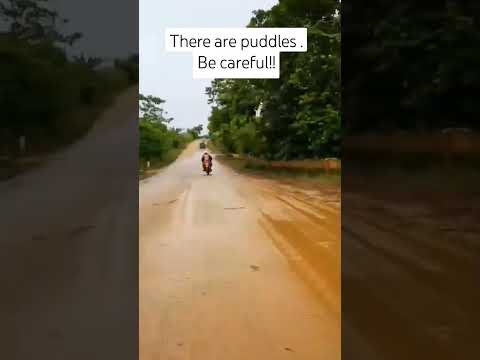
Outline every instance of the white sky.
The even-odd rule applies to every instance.
[[[277,0],[177,0],[167,1],[147,0],[139,0],[139,7],[140,92],[145,95],[154,95],[166,100],[164,107],[170,117],[174,118],[171,126],[183,128],[188,128],[202,123],[206,129],[210,110],[205,93],[205,87],[209,86],[210,80],[192,80],[192,64],[191,53],[165,53],[164,48],[164,30],[168,27],[245,27],[251,18],[253,10],[262,9],[269,9],[279,1]]]

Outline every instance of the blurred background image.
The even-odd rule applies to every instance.
[[[104,2],[85,1],[1,0],[0,5],[0,277],[2,296],[0,314],[1,357],[13,359],[103,359],[107,358],[132,359],[137,355],[138,283],[138,116],[138,6],[128,1]]]
[[[129,49],[124,49],[124,44],[109,52],[104,46],[101,50],[101,40],[96,39],[97,35],[92,30],[88,30],[91,23],[85,24],[88,20],[88,12],[83,16],[66,5],[60,6],[59,2],[41,1],[1,1],[0,13],[2,21],[1,31],[2,93],[0,98],[2,112],[1,133],[2,179],[11,176],[40,160],[38,156],[52,151],[77,139],[86,133],[102,110],[106,108],[119,93],[138,81],[138,56],[133,41]],[[66,17],[65,13],[73,14],[77,29],[73,30],[72,19]],[[82,28],[92,35],[85,40]],[[96,46],[90,46],[89,42],[97,42]]]
[[[342,147],[342,356],[348,359],[474,359],[479,356],[475,338],[478,319],[476,308],[479,298],[476,276],[478,272],[479,204],[480,158],[477,96],[480,84],[479,59],[479,3],[456,1],[430,3],[407,1],[388,4],[376,1],[343,1],[342,54],[342,128],[344,137]]]
[[[176,1],[0,0],[0,357],[7,359],[226,359],[379,359],[477,359],[480,292],[477,283],[479,249],[480,147],[477,98],[480,88],[480,3],[472,1],[402,2],[315,0]],[[282,53],[280,79],[193,81],[190,55],[164,53],[163,32],[166,27],[246,27],[308,27],[308,53]],[[202,154],[207,151],[213,158],[212,173],[204,173]]]

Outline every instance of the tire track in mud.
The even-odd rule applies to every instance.
[[[454,332],[459,324],[468,320],[461,307],[455,305],[455,294],[442,293],[433,285],[429,279],[410,269],[410,265],[399,259],[394,255],[388,254],[365,241],[365,234],[357,234],[343,227],[342,232],[343,236],[342,240],[347,243],[348,253],[342,252],[342,261],[349,263],[348,270],[342,272],[342,282],[348,292],[343,291],[342,296],[352,299],[356,299],[353,307],[353,301],[349,301],[349,307],[342,312],[344,320],[359,331],[365,339],[375,339],[375,344],[381,343],[380,351],[384,354],[390,353],[391,359],[407,359],[409,354],[408,347],[402,351],[392,355],[388,349],[394,348],[398,350],[395,339],[401,337],[404,341],[417,349],[426,349],[424,353],[427,359],[431,346],[444,347],[447,352],[445,359],[455,358],[450,346],[444,342],[452,336],[464,336]],[[382,318],[375,318],[374,327],[365,326],[371,322],[369,317],[375,313],[382,314]],[[451,307],[444,308],[445,297],[450,298]],[[382,333],[379,328],[389,328],[388,332]],[[383,287],[379,297],[377,287]],[[389,281],[393,277],[397,279],[397,283]],[[411,289],[405,293],[405,288]],[[402,288],[402,292],[397,291]]]
[[[336,317],[340,319],[341,288],[340,283],[340,211],[329,204],[322,204],[322,191],[315,191],[315,195],[308,195],[297,189],[278,185],[275,181],[256,179],[253,183],[255,194],[251,193],[252,183],[248,184],[250,202],[255,202],[255,206],[260,214],[258,222],[275,245],[286,258],[294,271],[304,280]],[[240,186],[239,192],[243,192]]]
[[[339,266],[329,254],[319,252],[315,245],[292,225],[284,223],[279,225],[279,223],[266,214],[262,214],[263,218],[259,220],[259,224],[264,230],[275,245],[286,258],[294,270],[315,292],[320,298],[336,316],[340,317],[340,305]],[[323,261],[317,261],[319,256],[323,256]],[[338,267],[338,273],[334,270]]]
[[[340,358],[340,310],[339,213],[325,211],[317,214],[320,219],[313,217],[318,211],[297,201],[293,196],[303,196],[286,190],[276,182],[267,182],[280,190],[275,194],[264,192],[247,178],[219,165],[212,178],[196,173],[198,162],[195,156],[175,163],[163,173],[151,178],[150,182],[142,191],[145,214],[141,216],[143,227],[141,239],[140,300],[141,307],[140,322],[141,333],[140,348],[142,359],[172,358],[219,359],[284,359],[293,358],[315,360],[319,358],[336,359]],[[178,198],[175,203],[167,204],[174,198]],[[289,207],[283,200],[294,204]]]
[[[347,195],[344,199],[348,202],[348,210],[342,230],[343,241],[348,244],[342,255],[342,261],[349,263],[343,274],[343,281],[348,292],[342,294],[350,299],[355,298],[358,302],[348,301],[348,307],[344,311],[344,320],[360,331],[366,339],[374,339],[381,353],[390,355],[392,359],[404,359],[409,357],[408,347],[392,355],[390,349],[400,349],[393,339],[400,337],[404,338],[406,343],[428,358],[432,348],[443,355],[438,359],[448,359],[455,358],[451,344],[458,341],[467,344],[471,335],[464,332],[470,320],[467,314],[475,311],[475,302],[473,298],[466,301],[458,299],[455,289],[461,292],[475,285],[475,275],[471,273],[473,256],[469,252],[469,247],[438,231],[442,222],[438,219],[435,224],[424,219],[434,218],[437,210],[432,204],[426,204],[419,201],[415,208],[404,209],[399,203],[381,203],[370,198],[351,197]],[[375,319],[376,328],[368,326],[370,322],[365,314],[372,314],[383,313],[382,319]],[[377,332],[380,323],[390,330],[387,334]],[[382,287],[382,292],[376,291],[376,287]],[[444,307],[446,300],[451,306]]]

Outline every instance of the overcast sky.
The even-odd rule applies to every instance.
[[[104,58],[124,57],[132,53],[138,53],[138,6],[134,1],[130,0],[100,1],[96,0],[50,0],[48,4],[53,8],[59,12],[62,17],[69,19],[68,24],[59,27],[64,33],[81,32],[84,37],[78,41],[70,51],[74,53],[84,53],[88,56],[96,56]]]
[[[164,48],[164,30],[168,27],[245,27],[252,16],[252,11],[258,9],[268,9],[277,4],[279,0],[230,0],[174,0],[170,1],[146,0],[140,0],[139,20],[140,78],[140,92],[145,95],[154,95],[166,100],[164,106],[169,116],[174,118],[172,125],[176,127],[187,128],[200,124],[206,129],[208,117],[210,110],[205,93],[205,89],[210,83],[209,81],[192,79],[192,64],[191,53],[165,53]]]

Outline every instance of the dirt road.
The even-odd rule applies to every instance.
[[[105,112],[86,136],[71,146],[49,157],[42,166],[0,184],[0,288],[2,293],[0,303],[0,329],[1,357],[7,359],[93,360],[116,359],[132,359],[138,355],[137,319],[138,309],[138,179],[134,175],[138,173],[138,136],[138,88],[132,88],[124,94]]]
[[[340,207],[338,195],[318,188],[300,188],[274,181],[241,175],[215,161],[212,176],[208,177],[201,173],[199,144],[193,143],[178,160],[155,176],[142,181],[140,190],[140,359],[184,360],[280,360],[284,359],[317,360],[340,359]]]
[[[478,288],[480,215],[478,183],[478,171],[460,167],[450,169],[443,164],[410,171],[391,165],[381,172],[369,164],[353,172],[351,166],[345,175],[342,193],[342,264],[342,339],[347,345],[341,355],[346,359],[371,360],[437,359],[435,360],[478,359],[478,334],[480,293]]]

